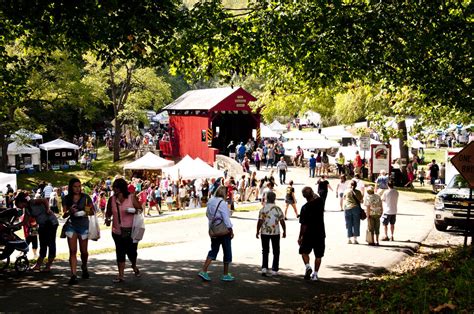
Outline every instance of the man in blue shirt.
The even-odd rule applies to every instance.
[[[309,176],[312,178],[316,177],[315,176],[316,161],[316,157],[315,159],[314,154],[311,154],[311,157],[309,159]]]

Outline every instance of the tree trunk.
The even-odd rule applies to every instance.
[[[115,131],[113,141],[113,162],[116,162],[120,160],[120,140],[122,131],[121,128],[121,123],[118,122],[117,117],[115,119]]]
[[[402,161],[400,169],[406,179],[407,172],[406,171],[406,166],[409,160],[409,154],[407,142],[408,136],[407,131],[406,124],[405,120],[403,120],[397,123],[398,127],[398,129],[401,133],[401,137],[399,140],[400,157]]]

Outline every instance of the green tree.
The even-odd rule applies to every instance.
[[[6,46],[2,60],[6,66],[2,71],[4,86],[0,92],[0,144],[2,148],[2,168],[6,168],[6,152],[9,138],[16,130],[23,129],[42,133],[49,131],[61,134],[56,127],[65,124],[64,116],[65,108],[85,111],[94,116],[95,107],[90,105],[93,100],[90,96],[91,92],[86,86],[81,83],[81,69],[75,61],[70,58],[67,53],[54,51],[46,58],[43,51],[38,49],[28,49],[24,47],[21,40],[15,40]],[[77,125],[77,120],[71,121],[71,125]]]
[[[122,129],[126,123],[132,124],[137,124],[145,121],[146,117],[144,110],[149,109],[158,110],[171,100],[171,92],[170,85],[157,75],[154,69],[148,68],[136,68],[136,65],[131,62],[109,62],[108,66],[91,54],[85,55],[86,64],[84,69],[86,73],[82,81],[86,85],[94,91],[95,96],[105,104],[113,106],[115,124],[114,151],[114,161],[119,160],[119,142]]]
[[[68,47],[76,56],[80,56],[87,52],[92,52],[109,72],[108,78],[110,98],[114,106],[116,121],[117,126],[124,124],[119,114],[127,102],[129,94],[132,88],[130,84],[134,71],[151,65],[158,67],[165,65],[170,59],[174,57],[177,50],[173,48],[177,41],[177,32],[183,25],[187,27],[186,21],[187,11],[179,0],[165,0],[161,1],[149,0],[109,1],[104,2],[90,1],[38,0],[33,7],[28,1],[5,1],[0,4],[0,8],[5,18],[1,22],[0,26],[9,25],[16,30],[17,36],[27,34],[27,46],[40,47],[47,51],[53,51],[58,48]],[[115,132],[114,143],[114,160],[119,160],[119,146],[120,132]],[[115,72],[122,66],[125,72]]]
[[[257,73],[269,81],[268,91],[285,84],[287,89],[292,90],[291,81],[283,79],[282,68],[296,80],[303,91],[316,90],[322,87],[337,87],[357,80],[370,85],[379,84],[382,80],[389,86],[408,87],[423,95],[424,103],[418,105],[428,108],[435,106],[455,107],[472,113],[472,79],[473,75],[472,42],[472,1],[361,1],[257,1],[249,3],[247,8],[239,14],[224,8],[219,1],[208,1],[194,6],[190,13],[195,21],[195,26],[183,31],[182,59],[174,64],[177,68],[188,67],[195,77],[211,77],[217,74],[231,82],[235,74]],[[205,18],[207,23],[197,24]]]

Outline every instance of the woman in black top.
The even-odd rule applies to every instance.
[[[317,183],[318,189],[318,193],[321,198],[323,202],[323,209],[325,209],[325,204],[329,188],[332,192],[333,190],[329,183],[326,179],[326,175],[322,175],[318,181]]]
[[[289,183],[288,187],[286,188],[285,203],[286,204],[285,211],[285,220],[287,220],[287,215],[288,207],[291,205],[293,207],[296,217],[299,218],[299,215],[297,211],[296,204],[295,190],[293,186],[293,181],[292,179]]]
[[[45,199],[33,199],[29,200],[24,192],[20,192],[15,199],[15,204],[17,208],[24,209],[25,215],[23,221],[24,225],[28,223],[30,217],[35,218],[38,225],[39,225],[38,232],[40,244],[40,253],[36,263],[32,269],[35,270],[41,270],[42,265],[47,253],[48,253],[48,261],[45,267],[42,271],[45,272],[50,272],[52,264],[56,256],[56,233],[58,226],[58,221],[56,217],[49,207],[49,202]]]
[[[93,215],[95,211],[93,203],[89,195],[82,192],[82,186],[80,180],[76,178],[72,178],[69,182],[68,187],[68,193],[65,197],[63,205],[64,218],[68,218],[68,222],[65,226],[65,233],[67,237],[69,252],[69,261],[71,273],[69,284],[77,284],[78,282],[76,273],[77,265],[77,251],[79,246],[81,260],[82,278],[85,279],[89,279],[89,274],[87,266],[88,262],[88,246],[89,224],[88,216]]]

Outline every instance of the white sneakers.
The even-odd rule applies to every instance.
[[[311,279],[309,280],[314,281],[318,281],[319,280],[318,276],[316,272],[315,272],[311,275]]]
[[[278,271],[271,270],[271,272],[265,268],[262,268],[261,273],[261,275],[265,277],[272,276],[276,276],[278,275]]]

